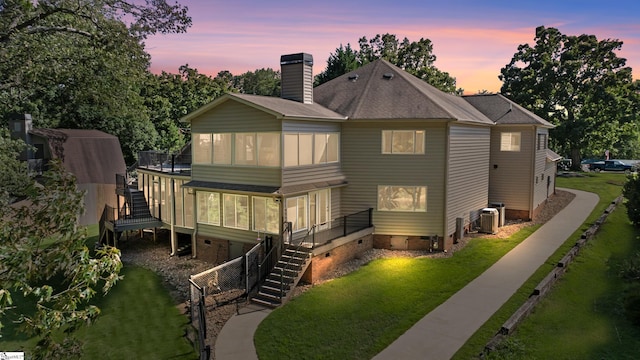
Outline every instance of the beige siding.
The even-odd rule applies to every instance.
[[[408,122],[394,122],[365,123],[343,123],[341,147],[342,168],[347,178],[348,185],[342,189],[343,214],[355,213],[370,208],[374,209],[373,220],[378,234],[408,235],[422,236],[426,235],[443,234],[444,214],[444,189],[445,153],[445,124],[433,125],[417,122],[412,123]],[[377,211],[377,185],[404,185],[427,186],[427,212],[385,212]],[[397,130],[400,129],[426,130],[425,155],[390,155],[381,153],[381,145],[382,130]]]
[[[221,226],[216,226],[204,224],[198,224],[198,230],[197,234],[200,236],[210,237],[223,240],[236,241],[247,243],[257,243],[257,239],[258,233],[251,231],[228,228]]]
[[[532,207],[533,211],[540,205],[553,193],[555,177],[555,169],[549,169],[547,166],[547,158],[546,149],[542,148],[538,150],[537,145],[535,148],[535,162],[534,185],[534,197]],[[537,134],[547,134],[549,129],[541,128],[537,130]],[[537,135],[536,136],[536,146],[537,144]]]
[[[297,132],[301,133],[306,132],[340,132],[341,128],[340,123],[334,122],[295,121],[294,121],[282,121],[282,130],[285,132]]]
[[[447,193],[447,235],[454,233],[456,225],[456,218],[461,217],[465,219],[465,225],[479,218],[480,210],[488,205],[490,146],[490,128],[452,125],[450,129]]]
[[[234,166],[195,165],[192,165],[192,180],[240,184],[262,185],[271,186],[279,186],[281,182],[281,168],[252,167]]]
[[[340,188],[334,188],[332,189],[331,190],[331,211],[330,209],[332,219],[335,219],[345,215],[350,215],[348,214],[344,214],[342,213],[341,204],[341,193],[342,189]]]
[[[535,149],[535,132],[533,126],[516,126],[498,125],[491,130],[491,157],[489,173],[489,202],[503,202],[507,209],[531,211],[532,183],[535,179],[533,164],[533,153]],[[502,132],[521,132],[521,148],[519,152],[500,151],[500,137]]]

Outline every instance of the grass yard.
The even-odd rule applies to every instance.
[[[255,336],[255,343],[260,359],[344,359],[369,359],[386,347],[428,312],[436,307],[485,270],[535,230],[531,227],[507,239],[487,241],[475,238],[461,251],[450,258],[401,258],[376,260],[349,275],[313,288],[274,311],[260,325]]]
[[[612,359],[637,358],[637,356],[628,357],[629,351],[636,354],[640,353],[640,338],[637,328],[618,327],[620,306],[619,302],[622,289],[614,274],[616,265],[621,259],[634,253],[640,244],[637,233],[628,221],[625,208],[621,206],[612,214],[593,240],[581,253],[578,259],[569,267],[569,271],[554,290],[541,304],[510,340],[511,346],[504,354],[493,354],[494,358],[523,359]],[[498,312],[479,329],[453,359],[470,359],[479,354],[487,342],[510,316],[528,297],[534,287],[547,274],[587,228],[591,226],[613,199],[621,193],[621,187],[625,180],[624,174],[598,174],[583,178],[558,178],[558,186],[579,189],[599,194],[600,202],[585,223],[523,286]],[[600,351],[592,345],[606,341],[614,332],[625,331],[624,343],[610,343],[609,353]],[[581,347],[582,351],[575,351],[574,346]],[[551,352],[539,352],[543,347]],[[531,329],[526,336],[525,329]],[[634,335],[636,341],[629,341]]]
[[[349,275],[314,288],[273,312],[260,324],[254,339],[260,359],[332,359],[336,358],[369,359],[386,347],[417,321],[481,273],[535,230],[534,228],[526,228],[507,239],[486,241],[482,239],[474,239],[463,249],[450,258],[434,259],[382,259],[374,261]],[[601,200],[583,227],[573,235],[579,237],[621,191],[624,177],[618,174],[600,174],[592,177],[568,179],[559,179],[559,186],[582,189],[599,193]],[[457,354],[458,359],[468,359],[478,354],[486,342],[529,295],[533,286],[517,293],[501,311],[503,319],[494,320],[477,338],[471,352]],[[573,244],[574,240],[569,240],[532,278],[539,277],[533,284],[537,284]],[[477,351],[477,344],[482,344]]]
[[[187,317],[182,315],[162,285],[161,280],[156,274],[149,270],[133,266],[125,266],[121,273],[125,278],[117,284],[106,297],[96,298],[95,303],[103,312],[91,326],[81,328],[76,335],[84,342],[83,359],[198,359],[197,355],[190,343],[183,336],[184,330],[188,323]],[[35,344],[35,340],[26,338],[12,323],[3,330],[3,337],[0,343],[0,351],[29,351]],[[91,244],[96,241],[97,227],[91,227],[89,231]],[[17,304],[29,305],[15,298]]]

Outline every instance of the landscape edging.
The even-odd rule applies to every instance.
[[[609,214],[615,210],[619,203],[624,199],[621,194],[605,209],[603,214],[597,219],[593,225],[586,230],[562,259],[557,264],[554,268],[534,289],[532,293],[522,306],[504,323],[500,329],[485,346],[484,351],[480,356],[495,350],[500,343],[509,335],[513,333],[519,324],[530,314],[537,303],[549,292],[551,288],[566,271],[568,266],[579,253],[581,249],[592,239],[599,228],[606,220]]]

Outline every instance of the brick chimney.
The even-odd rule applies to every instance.
[[[313,76],[312,71],[313,59],[312,55],[305,53],[298,53],[296,54],[282,55],[280,60],[281,68],[281,98],[287,99],[309,104],[313,104]]]

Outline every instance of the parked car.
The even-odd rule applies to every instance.
[[[604,171],[619,171],[629,173],[635,170],[633,166],[625,163],[619,160],[607,160],[603,161],[596,162],[589,164],[589,170],[597,172]]]

